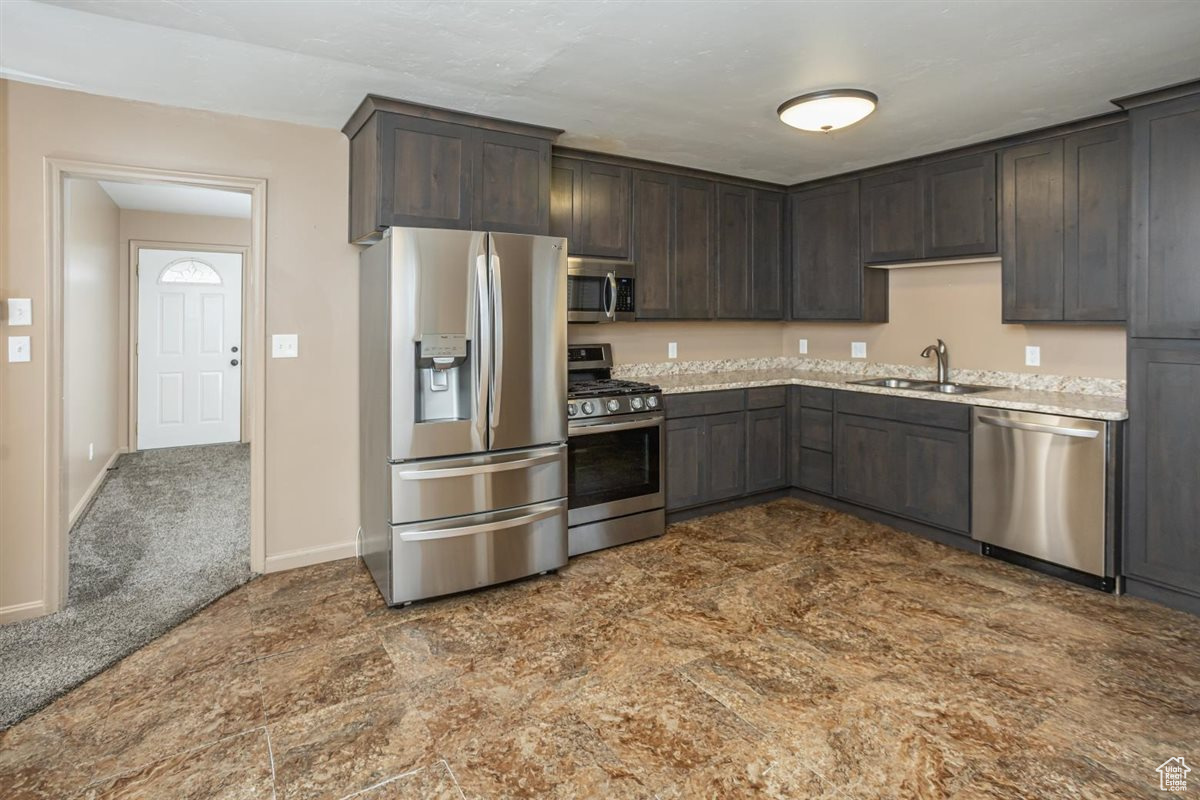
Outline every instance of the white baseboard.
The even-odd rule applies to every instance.
[[[45,605],[43,601],[39,600],[26,603],[9,606],[0,607],[0,624],[6,624],[45,615]]]
[[[351,540],[346,542],[318,547],[290,551],[266,557],[264,566],[266,574],[346,558],[352,558],[357,556],[357,540]]]
[[[77,505],[70,511],[68,522],[68,531],[72,528],[96,494],[105,478],[119,456],[127,451],[122,447],[117,448],[89,486]]]

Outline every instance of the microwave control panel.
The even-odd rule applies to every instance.
[[[633,283],[633,278],[619,278],[616,280],[617,286],[615,305],[615,312],[634,312]]]

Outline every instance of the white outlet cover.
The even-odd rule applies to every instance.
[[[272,358],[298,358],[298,334],[276,334],[272,336]]]
[[[854,341],[851,344],[851,358],[866,358],[867,354],[867,347],[866,342]]]
[[[1040,346],[1026,346],[1025,351],[1025,362],[1027,366],[1040,366]]]
[[[677,358],[678,354],[677,342],[668,342],[668,358],[673,359]]]
[[[10,327],[15,327],[30,326],[32,323],[32,302],[30,298],[12,298],[7,301],[7,322]]]
[[[31,361],[30,336],[10,336],[8,339],[8,361],[11,363],[22,363]]]
[[[808,353],[808,339],[798,339],[798,353],[803,355]]]

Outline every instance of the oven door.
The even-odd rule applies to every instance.
[[[662,440],[663,416],[653,413],[627,416],[618,419],[572,422],[569,427],[568,470],[569,525],[574,526],[664,507],[664,450]]]

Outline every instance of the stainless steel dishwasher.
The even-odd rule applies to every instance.
[[[979,407],[973,408],[972,475],[972,537],[982,543],[984,553],[1108,591],[1114,590],[1116,569],[1116,476],[1119,424],[1090,419]]]

